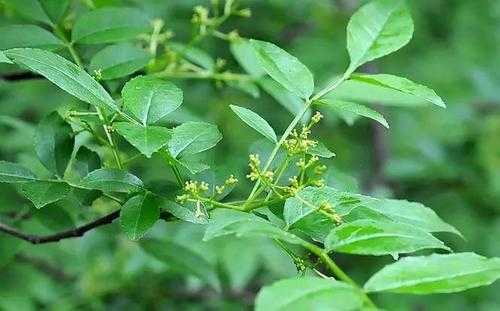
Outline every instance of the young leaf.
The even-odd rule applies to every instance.
[[[141,247],[149,254],[160,261],[165,263],[172,269],[178,272],[193,275],[206,282],[218,291],[220,288],[220,282],[215,270],[214,265],[197,252],[193,250],[187,245],[182,244],[172,239],[166,239],[162,240],[154,239],[147,239],[140,242]]]
[[[353,222],[343,224],[338,227],[334,228],[326,238],[325,245],[328,251],[333,251],[353,254],[368,255],[391,255],[396,258],[400,253],[409,253],[424,249],[434,248],[450,250],[440,241],[430,234],[416,227],[405,224],[399,224],[394,222],[366,220],[358,220]]]
[[[384,87],[402,92],[403,93],[415,96],[438,106],[445,108],[446,106],[442,99],[431,89],[425,86],[416,83],[405,78],[399,77],[393,75],[385,74],[380,74],[368,75],[360,74],[356,74],[351,76],[351,80],[352,79],[371,84]]]
[[[57,112],[53,112],[46,117],[39,123],[35,136],[35,149],[40,162],[51,172],[60,177],[63,177],[72,155],[75,141],[71,126],[62,119]]]
[[[350,73],[363,64],[391,53],[399,49],[408,43],[411,39],[413,32],[413,22],[406,6],[403,0],[374,0],[360,8],[351,18],[347,27],[347,47],[351,61],[348,71]]]
[[[146,51],[129,43],[123,43],[119,44],[108,46],[95,54],[91,60],[90,67],[90,71],[98,73],[102,80],[107,80],[119,78],[129,75],[145,67],[148,63],[151,57]]]
[[[44,23],[49,25],[53,25],[50,19],[47,15],[44,9],[38,0],[4,0],[5,3],[13,8],[16,12],[22,16],[32,20]]]
[[[399,293],[420,294],[447,293],[457,292],[476,287],[488,285],[500,278],[500,258],[493,258],[489,259],[473,253],[457,253],[455,254],[440,255],[436,254],[428,256],[410,257],[406,257],[392,264],[385,267],[373,275],[364,285],[364,289],[369,292],[375,292],[386,291]]]
[[[20,183],[31,182],[37,180],[37,178],[31,171],[24,167],[18,164],[4,161],[0,161],[0,182],[11,183]]]
[[[207,229],[205,233],[204,240],[207,241],[220,236],[234,234],[238,237],[248,237],[259,236],[281,240],[293,244],[304,245],[305,241],[292,234],[282,230],[271,223],[259,217],[252,214],[231,210],[216,209],[211,215]]]
[[[182,56],[191,62],[208,70],[213,70],[215,66],[215,63],[212,57],[204,51],[195,47],[175,42],[168,42],[168,48],[169,48]]]
[[[273,129],[266,120],[261,117],[256,113],[248,109],[234,105],[230,105],[230,107],[233,111],[241,120],[261,134],[270,140],[275,143],[277,142],[277,138],[275,133]]]
[[[306,66],[299,61],[299,60],[282,49],[271,43],[255,40],[250,40],[251,43],[259,60],[264,69],[270,76],[284,87],[291,92],[304,99],[308,99],[312,94],[314,90],[314,81],[313,76]]]
[[[269,286],[266,286],[261,289],[256,299],[255,311],[279,311],[286,310],[290,311],[315,310],[349,311],[360,310],[363,304],[363,300],[359,292],[354,288],[348,284],[330,279],[325,279],[310,276],[304,277],[281,280]]]
[[[126,202],[123,206],[120,213],[120,224],[122,229],[131,240],[136,241],[142,238],[147,231],[154,225],[159,218],[160,214],[159,203],[157,199],[151,194],[147,194],[143,195],[140,195],[133,197]]]
[[[338,100],[332,100],[327,98],[319,101],[315,102],[316,103],[327,108],[338,111],[346,111],[351,112],[355,114],[369,118],[378,122],[384,126],[384,127],[389,128],[389,125],[386,120],[381,114],[374,110],[365,106],[356,103]]]
[[[49,50],[54,50],[63,47],[63,42],[48,31],[40,27],[33,25],[7,25],[9,26],[0,27],[0,38],[3,38],[0,42],[0,50],[5,50],[15,48],[37,48]]]
[[[127,172],[121,170],[110,168],[102,168],[91,172],[85,177],[82,180],[80,185],[85,188],[99,190],[105,192],[124,192],[124,193],[137,191],[141,189],[143,185],[142,181],[137,177]]]
[[[136,117],[140,120],[143,125],[153,124],[178,108],[182,104],[183,98],[183,94],[180,89],[170,82],[151,77],[141,76],[133,79],[126,83],[122,91],[122,95],[125,107]]]
[[[217,127],[217,126],[209,123],[201,122],[187,122],[173,129],[172,137],[168,144],[168,148],[171,154],[174,158],[187,155],[199,153],[214,147],[222,138],[222,136]]]
[[[157,151],[164,146],[168,144],[172,134],[172,130],[158,126],[143,126],[125,122],[119,122],[114,125],[118,133],[124,137],[127,141],[140,151],[144,155],[149,158]]]
[[[128,40],[134,38],[139,34],[147,32],[150,26],[147,16],[137,9],[123,7],[119,8],[108,7],[90,11],[78,18],[72,30],[72,41],[83,44],[94,44],[109,43]]]
[[[114,101],[101,85],[82,69],[64,58],[54,53],[38,49],[23,48],[25,49],[13,49],[4,51],[5,55],[17,64],[22,65],[43,76],[65,91],[83,101],[95,105],[102,107],[107,107],[117,111],[118,109]]]
[[[314,146],[313,146],[309,149],[307,153],[311,155],[314,155],[323,158],[331,158],[335,156],[335,153],[329,150],[323,143],[319,142]]]
[[[21,186],[21,190],[24,195],[32,202],[37,209],[39,209],[49,204],[60,200],[67,196],[71,192],[71,187],[67,184],[63,182],[39,181],[33,181],[35,182],[23,183]]]

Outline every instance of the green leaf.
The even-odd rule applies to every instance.
[[[296,95],[290,92],[278,83],[272,79],[266,76],[258,80],[258,84],[272,97],[281,105],[286,109],[293,115],[297,115],[303,108],[304,103],[302,99]],[[304,115],[304,120],[310,116],[310,111]]]
[[[44,10],[53,22],[57,24],[64,16],[69,6],[70,2],[70,0],[39,0],[39,1],[42,6]]]
[[[23,183],[21,186],[21,190],[24,196],[26,196],[34,205],[38,209],[39,209],[51,203],[56,202],[65,197],[70,193],[71,187],[67,184],[63,182],[39,181],[33,181],[35,182]]]
[[[153,195],[149,194],[141,195],[133,197],[126,202],[123,206],[120,213],[120,224],[122,229],[130,240],[136,241],[142,238],[145,234],[156,222],[159,218],[160,215],[159,202]]]
[[[465,290],[476,287],[488,285],[500,278],[500,258],[493,258],[489,259],[473,253],[457,253],[455,254],[440,255],[436,254],[428,256],[410,257],[406,257],[393,264],[386,266],[371,277],[365,284],[364,289],[369,292],[375,292],[386,291],[400,293],[418,294],[451,293]]]
[[[43,76],[65,91],[83,101],[95,105],[102,107],[107,107],[117,111],[118,109],[114,101],[101,85],[82,69],[64,58],[51,52],[38,49],[23,48],[25,49],[13,49],[4,51],[5,55],[17,64],[22,65]]]
[[[50,50],[54,50],[63,47],[63,42],[48,31],[40,27],[33,25],[7,25],[9,26],[0,27],[0,38],[3,38],[0,42],[0,50],[5,50],[15,48],[37,48]]]
[[[270,76],[284,87],[291,92],[304,99],[308,99],[312,94],[314,90],[314,81],[313,76],[306,66],[302,64],[299,60],[282,49],[271,43],[255,40],[250,40],[251,43],[259,60],[264,69]]]
[[[8,58],[7,58],[3,52],[4,51],[0,51],[0,63],[4,63],[13,64],[13,62]]]
[[[399,224],[394,222],[366,220],[358,220],[353,222],[340,225],[332,230],[325,240],[326,250],[353,254],[368,255],[391,255],[396,258],[401,253],[409,253],[424,249],[434,248],[450,250],[440,241],[430,234],[416,227],[405,224]]]
[[[404,0],[376,0],[370,2],[359,9],[351,18],[347,27],[347,47],[351,61],[348,71],[350,73],[363,64],[391,53],[399,49],[405,45],[411,40],[414,28],[411,16],[405,4]]]
[[[147,157],[150,158],[153,154],[164,146],[168,144],[172,134],[172,130],[158,126],[143,126],[121,121],[120,123],[115,123],[114,126],[119,134],[122,136],[131,144]]]
[[[217,126],[209,123],[201,122],[187,122],[173,129],[173,134],[171,140],[169,141],[168,148],[172,156],[175,157],[199,153],[207,150],[215,146],[222,138],[222,136],[217,127]]]
[[[167,211],[176,217],[182,220],[193,223],[198,224],[208,224],[208,218],[203,214],[196,214],[196,207],[192,204],[188,204],[180,205],[175,202],[171,201],[166,201],[161,204],[161,208]]]
[[[98,169],[91,172],[85,177],[82,180],[80,185],[85,188],[99,190],[105,192],[124,192],[124,193],[137,191],[141,189],[143,185],[142,181],[137,177],[127,172],[118,169],[108,168],[101,168],[103,169]]]
[[[66,174],[65,178],[69,180],[79,181],[81,178],[85,177],[88,173],[97,169],[101,167],[101,161],[98,154],[96,152],[92,151],[86,147],[81,146],[76,153],[74,158],[71,162],[70,169]]]
[[[356,74],[351,76],[351,80],[352,79],[371,84],[384,87],[402,92],[402,93],[409,94],[424,100],[441,107],[445,108],[446,106],[442,99],[431,89],[425,86],[416,83],[408,79],[387,74],[382,74],[366,75]]]
[[[31,182],[37,180],[37,177],[28,169],[18,164],[4,161],[0,161],[0,182],[13,183],[18,183]]]
[[[145,125],[155,123],[178,108],[182,104],[183,98],[183,93],[180,89],[170,82],[155,78],[145,76],[141,76],[133,79],[126,83],[122,91],[122,95],[125,107]]]
[[[261,289],[256,299],[255,311],[279,311],[287,310],[289,311],[316,310],[349,311],[361,310],[363,300],[359,292],[350,285],[330,279],[325,279],[313,277],[301,277],[281,280]]]
[[[330,151],[323,143],[319,142],[317,144],[309,149],[307,153],[311,155],[314,155],[323,158],[331,158],[336,156],[334,152]]]
[[[72,41],[84,44],[94,44],[109,43],[128,40],[137,37],[140,33],[145,33],[149,30],[150,26],[147,16],[137,9],[121,7],[123,8],[116,8],[108,7],[90,11],[78,18],[72,30]]]
[[[236,39],[238,40],[231,41],[230,46],[231,52],[241,67],[249,74],[253,77],[258,79],[266,75],[266,71],[264,70],[258,57],[255,50],[249,40],[241,38]]]
[[[327,99],[320,100],[315,102],[321,106],[337,111],[346,111],[365,117],[369,118],[378,122],[384,126],[384,127],[389,128],[389,125],[385,118],[378,112],[367,107],[356,103],[346,101],[336,100],[332,100],[327,98]]]
[[[168,265],[172,269],[181,273],[193,275],[206,282],[216,289],[220,289],[220,283],[213,264],[211,263],[197,252],[191,249],[188,245],[184,245],[172,239],[167,239],[163,240],[153,239],[142,240],[140,243],[141,247],[149,254]]]
[[[7,5],[11,7],[20,15],[31,20],[41,22],[49,25],[53,24],[42,6],[38,0],[3,0]]]
[[[191,62],[208,70],[213,70],[215,66],[215,63],[212,57],[204,51],[195,47],[175,42],[169,42],[167,46],[172,50],[181,55],[185,58]]]
[[[303,245],[307,243],[298,237],[275,226],[272,223],[252,214],[233,210],[221,209],[217,209],[211,213],[211,217],[204,238],[205,241],[221,236],[234,234],[238,237],[249,237],[260,236],[274,239],[278,239],[292,244]]]
[[[95,54],[91,60],[90,69],[93,72],[98,72],[99,76],[104,80],[117,79],[131,74],[145,67],[151,58],[150,54],[145,51],[144,50],[129,43],[122,43],[119,44],[108,46]]]
[[[41,163],[51,172],[62,178],[71,159],[75,143],[73,132],[71,126],[62,119],[57,112],[53,112],[46,117],[39,123],[35,136],[35,147],[36,153]]]
[[[230,107],[233,111],[241,120],[261,134],[270,140],[275,143],[277,142],[277,138],[275,133],[273,129],[266,120],[261,117],[256,113],[248,109],[234,105],[230,105]]]

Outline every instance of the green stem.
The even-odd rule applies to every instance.
[[[309,100],[307,100],[303,108],[296,116],[285,131],[281,138],[278,142],[273,150],[262,171],[267,171],[271,165],[279,150],[282,145],[291,133],[292,131],[300,121],[304,115],[308,110],[312,102]],[[260,179],[255,184],[247,200],[248,201],[252,200],[257,190],[260,185]]]
[[[181,175],[180,171],[176,165],[174,164],[169,164],[173,172],[178,183],[180,187],[183,187],[184,185],[184,181]]]
[[[311,102],[314,101],[315,101],[323,97],[323,96],[337,88],[337,87],[345,81],[350,77],[350,73],[351,72],[347,71],[342,75],[342,77],[318,92],[315,96],[312,97]]]
[[[188,79],[205,79],[210,80],[210,79],[222,81],[251,81],[252,77],[248,75],[228,72],[218,73],[214,73],[209,71],[191,72],[178,72],[165,71],[154,74],[157,78],[165,78]]]
[[[103,128],[104,131],[113,155],[118,168],[122,170],[123,166],[121,160],[119,156],[118,149],[108,128],[108,126],[106,118],[103,111],[99,108],[96,108],[100,121],[101,120]]]

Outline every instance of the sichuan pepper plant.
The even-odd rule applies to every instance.
[[[203,227],[205,242],[225,235],[235,238],[260,236],[271,240],[297,265],[298,277],[280,280],[261,289],[255,301],[256,310],[363,310],[378,309],[370,294],[387,292],[410,294],[452,293],[490,284],[500,277],[500,258],[484,258],[474,253],[455,253],[434,235],[440,232],[461,233],[423,205],[402,200],[382,199],[338,190],[326,183],[323,176],[328,167],[322,162],[335,156],[314,131],[333,113],[370,118],[388,128],[388,122],[379,112],[355,102],[340,100],[334,96],[337,88],[347,81],[355,81],[397,91],[445,108],[443,100],[430,88],[391,74],[364,74],[360,68],[367,63],[399,50],[413,38],[413,22],[403,0],[375,0],[361,7],[347,24],[347,49],[351,64],[333,81],[316,81],[309,69],[296,58],[272,43],[245,38],[236,31],[222,32],[221,27],[229,18],[249,18],[252,12],[235,1],[212,1],[211,7],[195,6],[192,21],[196,30],[190,41],[183,43],[175,41],[175,34],[168,29],[168,21],[150,19],[137,9],[121,7],[96,9],[91,6],[73,19],[61,19],[68,13],[67,0],[51,6],[42,1],[4,2],[33,21],[34,25],[14,25],[1,27],[2,48],[0,61],[23,68],[43,77],[82,102],[79,106],[63,107],[46,116],[38,125],[35,136],[35,153],[51,177],[39,176],[19,164],[0,161],[0,182],[16,184],[35,209],[43,209],[69,197],[85,207],[98,200],[119,208],[88,223],[63,231],[41,236],[22,231],[6,219],[0,223],[0,232],[38,245],[83,236],[86,232],[118,220],[124,234],[159,261],[184,267],[184,272],[194,276],[217,291],[222,289],[218,273],[208,272],[196,254],[177,250],[147,233],[158,222],[190,222]],[[253,186],[248,190],[236,171],[219,181],[208,181],[206,172],[218,170],[204,162],[203,154],[224,139],[216,124],[200,120],[167,127],[163,121],[183,104],[183,91],[175,85],[178,79],[202,79],[221,89],[234,88],[253,96],[255,106],[261,91],[268,93],[292,113],[293,117],[283,133],[276,133],[272,125],[251,109],[235,105],[227,106],[244,126],[249,126],[274,145],[271,151],[248,154],[246,179]],[[390,255],[395,260],[375,273],[361,285],[334,261],[337,253],[376,256]],[[144,182],[129,169],[133,164],[142,161],[146,167],[152,157],[160,157],[165,165],[160,168],[177,185],[171,186]],[[224,59],[215,59],[196,46],[202,41],[211,39],[227,45],[241,68],[240,72],[227,71]],[[247,194],[235,197],[233,191],[238,188]]]

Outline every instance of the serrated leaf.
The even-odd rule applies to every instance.
[[[65,91],[83,101],[93,105],[110,108],[117,111],[118,109],[114,101],[101,85],[87,73],[76,65],[62,57],[51,52],[38,49],[23,48],[25,49],[13,49],[4,51],[5,55],[17,64],[22,65],[43,76]]]
[[[183,98],[183,94],[181,90],[171,82],[166,81],[152,77],[141,76],[133,79],[126,83],[122,91],[122,95],[125,107],[136,117],[140,120],[143,125],[153,124],[178,108],[182,104]]]
[[[351,61],[348,71],[350,73],[363,64],[391,53],[399,49],[405,45],[411,40],[413,33],[413,22],[404,0],[374,0],[365,5],[352,15],[347,28],[347,47]]]
[[[189,245],[184,245],[172,239],[168,239],[163,240],[153,239],[142,240],[140,243],[141,247],[149,254],[168,265],[172,269],[181,273],[193,275],[206,282],[216,289],[220,289],[220,282],[216,273],[213,264],[211,263],[197,252],[189,248]]]
[[[213,70],[215,66],[215,63],[213,59],[209,54],[202,50],[195,47],[176,42],[169,42],[167,46],[172,50],[181,55],[185,58],[191,62],[208,70]]]
[[[0,161],[0,182],[13,183],[20,183],[31,182],[37,180],[37,177],[28,169],[18,164],[4,161]]]
[[[493,258],[489,259],[473,253],[457,253],[455,254],[440,255],[436,254],[428,256],[410,257],[406,257],[393,264],[386,266],[371,277],[364,286],[364,289],[369,292],[375,292],[386,291],[399,293],[420,294],[447,293],[457,292],[476,287],[488,285],[500,278],[500,258]]]
[[[209,123],[201,122],[187,122],[173,129],[172,137],[168,144],[168,148],[171,154],[174,158],[187,155],[199,153],[207,150],[215,146],[222,138],[222,136],[217,127],[217,126]]]
[[[389,125],[385,118],[381,114],[374,110],[363,105],[351,102],[338,100],[334,100],[327,98],[326,99],[320,100],[314,103],[320,104],[319,105],[335,111],[346,111],[365,117],[369,118],[378,122],[384,126],[384,127],[389,128]]]
[[[17,13],[26,18],[36,21],[51,25],[53,24],[42,6],[38,0],[4,0],[5,3],[13,8]]]
[[[363,304],[363,300],[360,294],[356,289],[349,285],[335,280],[312,277],[303,277],[281,280],[261,289],[256,299],[255,311],[280,311],[287,310],[291,311],[314,310],[351,311],[360,310]]]
[[[117,131],[123,137],[143,154],[149,158],[164,146],[168,144],[172,134],[172,130],[158,126],[143,126],[125,122],[114,123],[114,125]]]
[[[33,25],[7,25],[9,26],[0,27],[0,38],[3,38],[0,42],[0,50],[6,50],[14,48],[37,48],[49,50],[54,50],[63,47],[63,42],[48,31],[40,27]]]
[[[127,172],[118,169],[108,168],[101,168],[103,169],[98,169],[91,172],[85,177],[81,180],[80,186],[88,189],[92,189],[99,190],[105,192],[122,192],[126,193],[140,190],[143,186],[142,181],[137,177]]]
[[[153,195],[149,194],[139,195],[131,198],[123,205],[120,214],[120,224],[122,229],[130,240],[136,241],[142,238],[145,234],[156,222],[159,218],[160,215],[159,202]]]
[[[83,44],[92,44],[109,43],[128,40],[134,38],[139,34],[147,32],[150,26],[147,16],[137,9],[121,7],[121,8],[108,7],[94,10],[88,12],[78,18],[72,30],[72,41]]]
[[[431,89],[425,86],[416,83],[408,79],[387,74],[381,74],[367,75],[355,74],[357,75],[352,75],[352,79],[371,84],[384,87],[417,97],[436,105],[445,108],[446,106],[442,99]]]
[[[91,59],[90,68],[91,72],[97,72],[103,80],[117,79],[131,74],[145,67],[151,58],[151,55],[142,49],[129,43],[122,43],[119,44],[108,46],[96,53]]]
[[[433,248],[451,250],[440,241],[430,234],[416,227],[405,224],[399,224],[394,222],[366,220],[358,220],[353,222],[340,225],[332,230],[325,240],[325,246],[328,251],[365,255],[391,255],[396,258],[400,253],[411,253],[420,250]]]
[[[234,234],[238,237],[249,237],[260,236],[284,241],[293,244],[304,245],[305,241],[296,236],[277,227],[265,220],[252,214],[231,210],[217,209],[211,213],[211,217],[204,238],[205,241],[221,236]]]
[[[26,196],[34,205],[38,209],[39,209],[51,203],[56,202],[62,199],[68,195],[71,191],[71,187],[67,184],[63,182],[41,181],[33,181],[35,182],[23,183],[21,186],[21,190],[24,196]]]
[[[313,76],[306,66],[299,61],[299,60],[282,49],[271,43],[257,40],[250,40],[250,41],[261,64],[265,71],[275,80],[289,91],[304,99],[310,98],[314,90],[314,81]]]
[[[35,136],[35,147],[36,153],[41,163],[51,172],[62,178],[71,159],[75,142],[72,127],[61,118],[57,112],[53,112],[46,117],[39,123]]]
[[[182,220],[193,223],[198,224],[208,224],[208,217],[204,214],[196,214],[196,207],[192,204],[187,203],[182,205],[176,203],[172,201],[166,201],[161,204],[161,208],[167,211],[176,217]]]
[[[275,133],[273,129],[266,120],[261,117],[256,113],[248,109],[234,105],[230,105],[230,107],[233,111],[241,120],[261,134],[270,140],[275,143],[277,142],[277,138]]]

